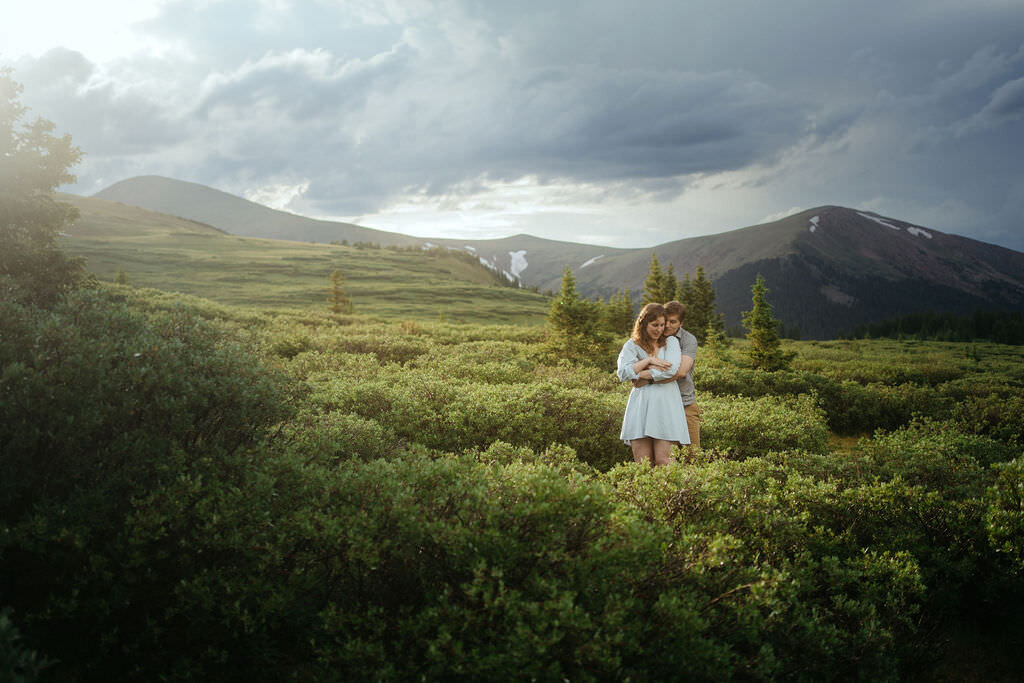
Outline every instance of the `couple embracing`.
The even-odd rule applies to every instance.
[[[636,462],[663,465],[672,463],[672,445],[688,445],[699,448],[700,410],[696,403],[692,372],[697,350],[697,339],[681,327],[686,309],[683,303],[672,301],[665,304],[649,303],[644,306],[635,321],[631,337],[623,346],[618,357],[617,375],[621,381],[631,380],[634,387],[630,393],[623,421],[620,437],[631,449]]]

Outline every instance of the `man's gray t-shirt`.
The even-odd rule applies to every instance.
[[[679,339],[682,355],[696,360],[698,344],[696,337],[684,329],[680,328],[675,335]],[[685,376],[677,381],[681,395],[683,406],[692,404],[696,401],[693,377],[693,366]]]

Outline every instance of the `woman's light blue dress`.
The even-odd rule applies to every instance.
[[[627,445],[634,439],[649,437],[687,444],[691,443],[681,398],[677,382],[667,382],[663,384],[650,383],[638,388],[633,388],[629,396],[623,421],[620,437]],[[629,339],[622,348],[618,357],[618,377],[622,382],[638,378],[632,366],[638,361],[648,356],[647,351]],[[667,360],[673,365],[663,372],[649,367],[654,380],[673,378],[681,363],[681,352],[677,337],[669,336],[666,340],[666,346],[658,350],[657,357]]]

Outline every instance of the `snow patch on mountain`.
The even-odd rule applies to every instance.
[[[603,257],[603,254],[589,259],[580,266],[580,269],[587,267],[595,262],[599,259]]]
[[[464,249],[468,251],[476,253],[475,252],[477,251],[475,247],[468,245],[464,245]]]
[[[894,225],[880,218],[869,215],[861,212],[857,212],[861,217],[865,218],[884,226],[896,230],[902,230],[899,226]]]
[[[819,216],[815,215],[817,216],[810,218],[810,223],[809,230],[812,234],[815,232],[819,224]]]
[[[906,231],[912,235],[917,236],[924,237],[928,239],[932,239],[932,235],[928,231],[915,227],[908,227]]]
[[[856,298],[844,292],[834,285],[829,284],[821,287],[819,291],[830,302],[846,306],[851,306],[856,302]]]
[[[525,257],[527,253],[526,249],[513,252],[508,252],[511,260],[510,265],[511,272],[516,278],[520,277],[522,272],[528,267],[528,263]]]

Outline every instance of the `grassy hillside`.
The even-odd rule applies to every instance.
[[[430,320],[474,321],[542,324],[548,302],[536,293],[498,285],[497,276],[468,256],[440,251],[375,249],[238,237],[224,233],[208,225],[106,200],[65,195],[61,198],[79,208],[81,214],[61,243],[68,252],[88,258],[88,269],[101,280],[112,281],[122,267],[132,285],[193,294],[227,304],[273,308],[323,309],[330,272],[337,268],[344,276],[346,290],[360,312],[383,316]]]
[[[420,245],[424,240],[402,234],[369,228],[349,223],[316,219],[278,210],[199,184],[156,176],[139,176],[116,183],[97,194],[97,198],[140,206],[162,213],[205,222],[236,235],[272,239],[287,239],[311,242],[364,242],[385,245]]]

